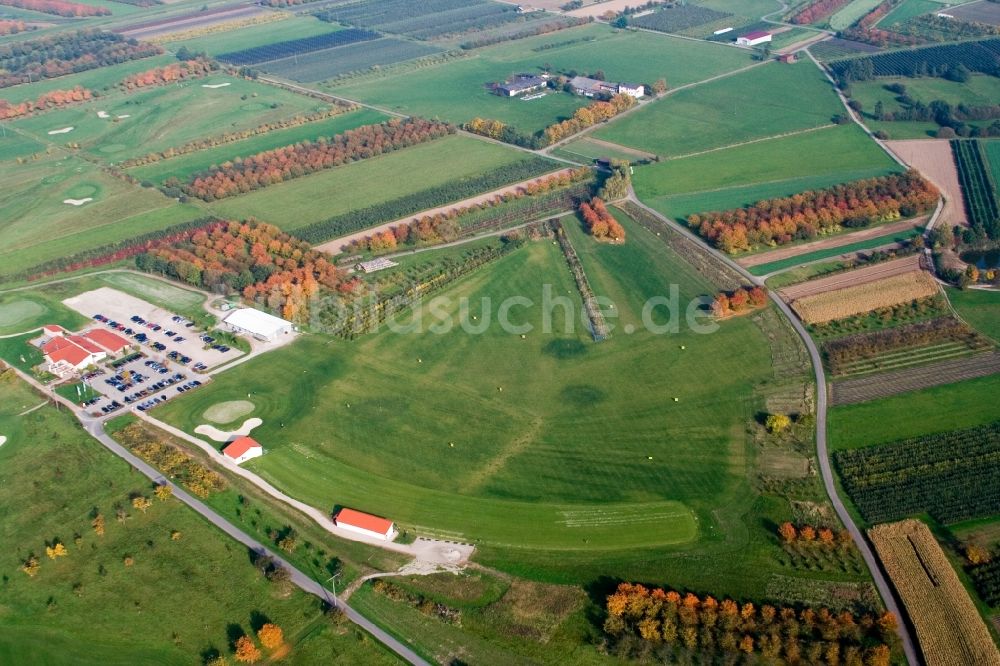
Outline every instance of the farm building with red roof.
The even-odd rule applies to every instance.
[[[253,439],[247,436],[241,436],[231,442],[223,449],[222,453],[228,458],[239,464],[251,459],[262,455],[263,451],[262,446]]]
[[[42,345],[41,350],[45,358],[47,371],[59,377],[65,377],[75,372],[97,363],[107,357],[107,353],[89,341],[73,335],[64,337],[60,335],[52,338]]]
[[[391,541],[396,537],[397,533],[394,523],[390,520],[348,508],[343,508],[335,515],[335,522],[337,526],[346,530],[380,540]]]
[[[772,41],[772,34],[765,31],[753,31],[741,36],[736,39],[736,44],[742,46],[756,46],[764,43],[768,43]]]

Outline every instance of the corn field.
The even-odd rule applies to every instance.
[[[835,290],[798,299],[791,304],[793,308],[806,324],[816,324],[852,316],[938,294],[938,286],[930,275],[922,271],[914,271],[876,281]]]
[[[941,548],[926,525],[919,521],[911,519],[873,527],[868,533],[888,574],[900,595],[915,628],[924,659],[928,666],[1000,666],[1000,655],[984,622]]]

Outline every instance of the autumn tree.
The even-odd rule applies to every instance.
[[[144,514],[151,505],[151,501],[147,498],[141,495],[133,498],[132,503],[133,507],[140,511]]]
[[[768,431],[774,434],[779,434],[788,430],[791,425],[791,421],[790,417],[784,414],[774,413],[776,414],[770,414],[766,417],[765,424]]]
[[[797,531],[792,523],[785,521],[779,528],[779,533],[785,543],[791,543],[795,541],[797,537]]]
[[[991,555],[989,551],[981,545],[975,544],[970,544],[966,546],[965,551],[966,558],[969,564],[974,566],[986,563],[991,560]]]
[[[245,635],[236,640],[235,647],[235,660],[241,663],[254,663],[261,659],[262,653],[248,636]]]
[[[51,546],[46,546],[45,552],[50,559],[54,560],[58,557],[64,557],[68,555],[68,552],[64,544],[56,540]]]
[[[93,519],[92,526],[95,532],[99,536],[103,536],[105,532],[105,520],[102,514],[97,513]]]
[[[270,623],[265,623],[257,633],[259,639],[264,648],[273,649],[280,647],[283,643],[283,631],[278,625]]]
[[[40,564],[38,558],[32,554],[22,562],[21,569],[24,573],[33,578],[38,572],[40,568]]]
[[[172,497],[173,493],[172,487],[165,483],[157,485],[154,491],[155,496],[161,501],[165,501],[171,497]]]

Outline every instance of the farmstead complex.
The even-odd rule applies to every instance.
[[[318,1],[0,0],[0,542],[0,662],[15,664],[539,664],[707,664],[869,666],[1000,664],[1000,36],[994,3],[917,0],[689,0],[685,2],[436,0],[326,0]]]

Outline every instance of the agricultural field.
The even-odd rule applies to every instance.
[[[810,62],[801,62],[792,66],[772,63],[673,94],[593,133],[595,137],[657,154],[661,157],[676,157],[739,143],[831,124],[831,118],[843,109],[832,87],[821,71]],[[759,90],[770,90],[774,94],[750,104],[745,103]]]
[[[993,4],[986,0],[968,3],[948,10],[948,13],[963,21],[982,23],[994,26],[1000,25],[1000,10]]]
[[[0,274],[22,271],[44,261],[119,240],[123,229],[135,235],[203,217],[205,213],[193,206],[174,203],[155,191],[138,188],[103,173],[94,165],[79,158],[51,156],[40,161],[22,165],[8,163],[0,164],[0,173],[6,185],[0,193],[0,229],[5,241],[0,251]],[[63,203],[67,200],[93,199],[79,206]]]
[[[865,520],[874,524],[926,513],[941,523],[948,524],[994,515],[1000,508],[1000,462],[1000,423],[994,423],[975,428],[928,435],[867,447],[836,452],[834,460],[842,483]]]
[[[288,181],[259,191],[215,202],[209,206],[211,210],[222,217],[237,219],[253,216],[291,230],[350,211],[405,196],[457,179],[467,178],[495,169],[519,163],[527,159],[523,152],[458,135],[454,135],[404,150]],[[335,198],[332,193],[345,193]],[[426,168],[431,163],[435,168]]]
[[[831,15],[828,22],[831,29],[837,31],[844,30],[852,25],[880,4],[882,0],[852,0],[848,5]]]
[[[793,301],[791,306],[806,324],[820,324],[935,295],[938,291],[938,285],[927,273],[917,270],[859,285],[846,287],[813,295],[804,296]]]
[[[1000,419],[1000,407],[992,397],[1000,387],[1000,375],[995,375],[937,386],[868,402],[834,407],[829,413],[830,448],[836,450],[867,446],[935,433],[984,425]],[[912,414],[920,414],[920,419],[914,419]]]
[[[424,40],[502,26],[508,23],[524,21],[527,17],[510,4],[485,0],[433,0],[415,4],[406,0],[361,0],[357,2],[330,5],[318,11],[316,15],[323,20],[349,25],[376,29],[389,33],[399,34],[413,39]]]
[[[380,123],[388,119],[386,115],[370,109],[363,108],[329,118],[292,127],[273,130],[250,138],[193,152],[150,164],[129,169],[128,173],[141,180],[148,180],[159,183],[173,177],[183,181],[195,173],[206,170],[212,166],[277,148],[291,145],[308,140],[312,141],[322,137],[330,137],[361,126]]]
[[[88,154],[101,161],[112,163],[181,145],[196,139],[233,131],[238,131],[326,108],[321,102],[277,88],[220,74],[178,84],[105,97],[82,104],[23,119],[13,124],[15,128],[40,140],[61,144],[68,142],[79,144]],[[72,132],[49,137],[48,131],[72,126]],[[185,113],[185,122],[177,123],[177,112]],[[222,84],[222,88],[205,88]],[[100,112],[109,117],[100,118]]]
[[[308,15],[296,15],[278,22],[246,27],[231,31],[171,42],[168,46],[173,50],[185,47],[192,52],[204,52],[213,57],[224,53],[263,46],[273,43],[322,35],[336,31],[338,27],[318,20]]]
[[[589,25],[476,50],[473,55],[428,68],[332,86],[334,94],[400,111],[462,123],[477,117],[498,119],[526,133],[532,133],[571,115],[589,100],[552,90],[544,97],[532,100],[501,98],[483,87],[490,82],[502,81],[518,72],[537,72],[546,67],[554,71],[593,73],[602,69],[609,80],[651,83],[662,77],[675,86],[704,79],[751,63],[749,55],[736,50],[648,33],[617,32],[600,25]],[[643,52],[644,58],[630,58],[630,52]]]
[[[654,165],[637,167],[633,181],[637,195],[646,203],[672,218],[684,220],[689,214],[740,207],[765,199],[784,196],[854,180],[883,175],[900,170],[898,166],[855,125],[835,127],[712,152],[682,159],[667,160]],[[814,160],[815,154],[824,154],[824,160]]]
[[[357,29],[336,30],[318,35],[271,43],[264,45],[219,54],[216,59],[234,66],[248,66],[329,49],[350,44],[378,39],[379,35],[373,31]]]
[[[21,417],[16,414],[39,403],[39,397],[8,373],[0,377],[0,431],[8,438],[1,448],[0,533],[7,547],[3,560],[7,609],[0,627],[0,659],[6,663],[88,664],[188,664],[194,654],[221,654],[231,658],[233,641],[271,621],[284,629],[289,663],[314,663],[338,658],[338,663],[396,663],[389,656],[353,630],[341,633],[323,617],[317,599],[294,590],[282,590],[259,574],[242,548],[176,501],[155,499],[150,483],[83,433],[69,414],[46,407]],[[33,555],[38,560],[38,572],[29,578],[19,567]],[[146,511],[132,508],[130,497],[144,495],[153,502]],[[46,545],[62,543],[67,555],[46,558]],[[97,535],[91,526],[97,512],[105,518],[104,535]],[[193,589],[212,603],[190,603]],[[115,521],[116,506],[122,507],[123,522]],[[84,654],[75,649],[82,643],[88,644]]]
[[[387,37],[383,37],[375,40],[358,42],[326,50],[316,51],[300,56],[294,56],[262,63],[256,67],[270,74],[301,82],[317,82],[355,72],[378,68],[440,52],[441,49],[421,43]]]
[[[994,291],[972,290],[960,290],[952,288],[947,288],[946,293],[952,306],[961,318],[985,335],[992,337],[995,341],[1000,342],[1000,294]]]
[[[629,25],[667,33],[680,33],[707,24],[730,19],[733,15],[726,12],[721,12],[698,5],[676,5],[665,7],[647,15],[631,19]]]
[[[904,0],[878,22],[878,25],[884,28],[898,24],[926,13],[936,12],[940,12],[942,8],[941,4],[935,0]]]
[[[983,146],[987,161],[989,165],[994,182],[1000,182],[1000,141],[984,141],[980,143]]]
[[[976,664],[995,666],[1000,663],[1000,655],[990,633],[966,590],[927,525],[917,520],[907,520],[902,522],[878,526],[869,530],[869,536],[915,627],[918,640],[926,663],[947,665]]]
[[[990,165],[979,141],[952,140],[951,145],[956,163],[963,197],[969,217],[969,222],[973,229],[981,230],[991,239],[1000,239],[1000,205],[996,185],[993,179]]]
[[[971,72],[989,73],[993,71],[1000,49],[1000,39],[994,38],[984,40],[895,51],[882,54],[873,55],[858,59],[834,60],[828,64],[836,76],[852,80],[858,78],[852,72],[865,71],[870,64],[870,73],[876,77],[907,76],[922,75],[923,70],[933,75],[937,72],[942,73],[961,63]]]

